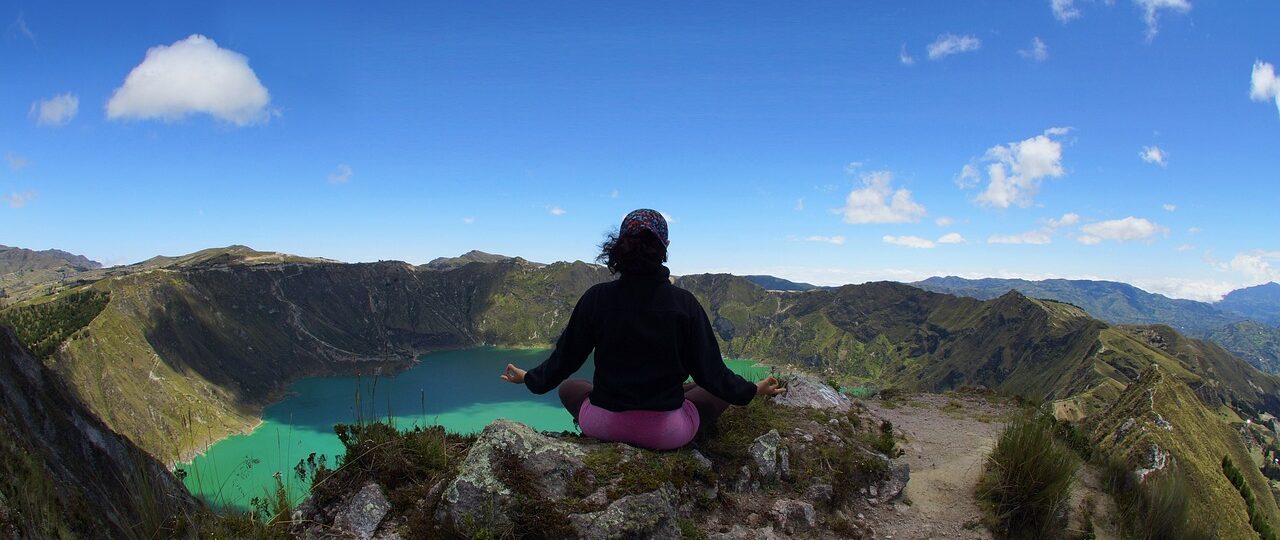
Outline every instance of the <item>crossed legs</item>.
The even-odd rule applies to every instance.
[[[720,415],[728,408],[730,404],[693,383],[687,383],[683,386],[685,398],[693,403],[698,412],[700,424],[699,432],[704,432],[713,426]],[[592,391],[593,385],[588,381],[581,379],[571,379],[563,382],[558,389],[559,397],[563,405],[577,422],[581,407]]]

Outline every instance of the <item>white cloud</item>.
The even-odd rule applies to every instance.
[[[5,159],[10,170],[15,172],[27,167],[31,162],[26,158],[11,151],[6,153]]]
[[[1198,234],[1202,230],[1198,227],[1191,227],[1186,231],[1190,234]]]
[[[1226,282],[1206,280],[1204,281],[1179,278],[1158,278],[1154,279],[1137,279],[1131,280],[1132,284],[1144,290],[1174,298],[1190,299],[1205,302],[1216,302],[1229,292],[1240,287],[1240,285]]]
[[[981,174],[975,166],[971,164],[965,164],[962,168],[960,172],[954,180],[957,186],[963,189],[967,189],[975,187],[981,183],[982,178]]]
[[[981,47],[981,42],[976,36],[970,35],[966,35],[960,36],[952,34],[942,34],[932,43],[927,46],[928,56],[930,60],[938,60],[950,55],[977,50]]]
[[[799,198],[794,206],[794,210],[799,211],[803,211],[805,208],[804,198]]]
[[[1092,223],[1084,225],[1080,229],[1084,234],[1076,239],[1080,242],[1087,245],[1093,245],[1105,240],[1120,241],[1127,241],[1149,239],[1157,234],[1169,232],[1166,228],[1145,219],[1131,216],[1125,218]]]
[[[1080,17],[1081,13],[1078,8],[1074,6],[1074,0],[1050,0],[1051,7],[1054,17],[1061,22],[1065,23]]]
[[[1160,11],[1165,10],[1184,14],[1190,11],[1192,6],[1189,0],[1134,0],[1137,5],[1143,10],[1143,18],[1147,27],[1146,38],[1149,43],[1154,38],[1158,31],[1158,15]]]
[[[1251,100],[1262,102],[1269,100],[1275,101],[1278,111],[1280,111],[1280,79],[1276,75],[1274,65],[1260,60],[1256,60],[1252,68],[1250,96]]]
[[[805,238],[806,241],[813,242],[820,242],[838,245],[842,245],[846,242],[846,238],[842,235],[830,236],[825,236],[815,235]]]
[[[1272,266],[1271,262],[1280,262],[1280,252],[1274,251],[1253,250],[1249,252],[1237,253],[1229,263],[1228,269],[1244,274],[1249,277],[1252,283],[1257,283],[1273,281],[1280,281],[1280,271]]]
[[[1042,245],[1051,243],[1052,239],[1050,234],[1042,230],[1037,230],[1015,235],[994,235],[989,237],[987,242],[991,244],[1019,244]]]
[[[966,242],[966,241],[961,234],[954,232],[943,235],[936,242],[939,244],[961,244]]]
[[[1044,135],[1053,137],[1065,135],[1069,133],[1073,128],[1067,127],[1057,126],[1059,127],[1051,127],[1045,130]]]
[[[865,165],[865,161],[853,161],[846,164],[844,168],[844,172],[850,175],[854,174]]]
[[[886,243],[907,247],[921,249],[927,249],[936,247],[935,242],[927,239],[915,236],[896,236],[886,235],[881,239]]]
[[[1143,148],[1139,155],[1144,162],[1151,163],[1164,167],[1167,166],[1167,156],[1164,151],[1157,146],[1148,146]]]
[[[900,61],[903,65],[913,65],[915,62],[915,60],[907,51],[905,44],[903,44],[901,48],[899,57]]]
[[[1181,244],[1175,249],[1179,252],[1186,252],[1191,251],[1195,249],[1194,245],[1188,244]]]
[[[65,125],[71,121],[77,114],[79,101],[77,96],[71,93],[66,93],[35,102],[30,106],[29,117],[35,120],[38,125],[57,127]]]
[[[1035,37],[1032,42],[1031,47],[1027,49],[1018,50],[1018,54],[1023,57],[1034,60],[1038,62],[1042,62],[1048,58],[1047,45],[1039,37]]]
[[[37,193],[33,192],[15,193],[17,192],[4,196],[0,196],[0,200],[5,201],[10,208],[21,208],[27,205],[32,200],[37,197]]]
[[[1071,226],[1076,224],[1079,222],[1080,216],[1077,214],[1068,212],[1062,215],[1061,218],[1055,219],[1051,218],[1044,220],[1047,229],[1051,232],[1056,230],[1064,226]]]
[[[353,170],[348,164],[338,164],[334,172],[330,173],[327,178],[330,184],[344,184],[348,182],[353,175]]]
[[[909,190],[902,188],[895,190],[891,186],[893,175],[891,171],[881,170],[861,174],[861,181],[865,187],[851,191],[847,197],[846,206],[838,211],[843,213],[843,222],[853,224],[917,222],[926,214],[926,208],[914,201]]]
[[[1043,179],[1047,177],[1062,177],[1065,173],[1062,164],[1062,143],[1050,137],[1065,134],[1070,128],[1051,128],[1044,133],[1022,141],[989,148],[983,158],[987,163],[988,186],[974,199],[978,204],[1000,208],[1015,206],[1026,207],[1031,205]],[[968,164],[961,172],[961,186],[974,185],[982,178],[976,168]]]
[[[550,205],[547,207],[549,214],[556,216],[561,216],[567,213],[566,211],[559,206]]]
[[[943,216],[935,219],[935,224],[940,227],[944,228],[949,227],[955,223],[954,219],[950,217]]]
[[[106,107],[107,117],[111,119],[158,119],[176,121],[194,113],[203,113],[238,126],[243,126],[267,121],[271,113],[268,109],[271,98],[242,54],[218,47],[214,41],[202,35],[194,34],[169,46],[161,45],[148,50],[142,63],[132,69],[121,86],[115,90]]]
[[[1169,212],[1173,212],[1177,210],[1177,205],[1169,203],[1166,203],[1162,205],[1163,209]]]
[[[473,224],[475,222],[475,218],[470,216],[462,218],[462,222],[467,225]]]
[[[615,189],[613,189],[610,194],[610,198],[615,199],[619,198],[620,192],[619,194],[619,190]]]

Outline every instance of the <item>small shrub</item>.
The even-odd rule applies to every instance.
[[[992,515],[992,528],[996,533],[1012,538],[1038,538],[1049,532],[1061,520],[1079,462],[1073,453],[1054,438],[1054,419],[1049,415],[1029,415],[1014,419],[1005,429],[987,460],[986,470],[978,486],[978,494],[988,505]]]

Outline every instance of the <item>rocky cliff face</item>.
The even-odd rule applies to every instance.
[[[544,345],[556,339],[581,291],[609,277],[601,268],[580,263],[535,266],[517,260],[469,264],[449,270],[424,270],[402,263],[343,264],[234,251],[156,262],[92,283],[87,289],[109,294],[110,302],[84,328],[75,330],[48,362],[110,426],[165,460],[178,461],[227,434],[252,427],[258,411],[294,379],[306,376],[402,367],[421,351],[479,345]]]
[[[163,535],[173,516],[195,506],[186,491],[154,458],[111,430],[69,392],[59,378],[23,349],[9,330],[0,327],[0,536],[26,538],[79,537],[83,538]]]
[[[498,420],[454,452],[458,463],[415,487],[411,480],[378,471],[387,455],[356,459],[324,482],[341,489],[321,489],[295,513],[295,532],[303,537],[410,538],[526,537],[531,538],[682,538],[750,539],[789,536],[812,538],[856,538],[875,534],[858,513],[870,505],[886,504],[900,496],[909,475],[907,467],[868,442],[880,438],[879,421],[814,378],[793,379],[789,398],[729,410],[715,434],[675,452],[655,452],[564,434],[538,433],[520,423]],[[421,461],[421,452],[408,459]]]

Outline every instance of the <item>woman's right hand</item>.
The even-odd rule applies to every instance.
[[[756,383],[756,395],[761,396],[776,396],[786,391],[786,388],[782,387],[777,378],[773,376],[770,376]]]

